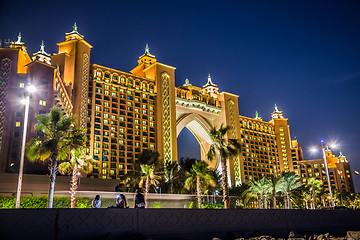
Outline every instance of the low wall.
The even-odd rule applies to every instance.
[[[247,238],[256,231],[273,236],[287,237],[290,231],[300,232],[309,231],[319,234],[328,232],[332,234],[345,236],[347,230],[360,231],[360,211],[356,210],[207,210],[185,209],[2,209],[0,213],[0,233],[1,239],[54,239],[58,240],[67,239],[109,239],[109,235],[122,238],[126,235],[142,235],[148,238],[157,239],[167,239],[174,236],[180,239],[211,239],[215,237],[224,238],[228,232],[235,232],[238,236]]]

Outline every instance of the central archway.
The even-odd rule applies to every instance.
[[[206,155],[209,150],[210,146],[212,143],[209,133],[212,126],[205,118],[200,115],[196,113],[189,113],[181,115],[177,120],[176,127],[177,138],[185,126],[194,136],[198,142],[200,146],[201,159],[207,162],[211,168],[218,168],[219,164],[217,160],[209,161],[207,160]]]

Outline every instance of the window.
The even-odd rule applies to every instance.
[[[46,101],[42,100],[39,100],[39,105],[44,106],[46,106]]]
[[[20,83],[19,86],[20,88],[24,88],[25,87],[25,83]]]
[[[21,123],[20,122],[16,122],[16,127],[20,127],[21,125]]]

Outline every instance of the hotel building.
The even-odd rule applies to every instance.
[[[132,171],[139,155],[144,149],[157,150],[164,161],[177,161],[177,137],[184,127],[188,128],[199,142],[202,159],[206,159],[206,154],[211,144],[209,130],[222,124],[231,126],[228,137],[240,139],[243,152],[238,156],[228,160],[229,180],[230,186],[264,176],[276,175],[283,171],[294,171],[303,175],[301,167],[303,162],[302,152],[296,140],[291,140],[288,120],[276,106],[269,122],[263,121],[256,112],[255,119],[239,115],[238,96],[232,93],[221,92],[209,74],[206,84],[201,87],[191,85],[189,79],[180,87],[175,87],[175,68],[159,62],[146,46],[144,54],[139,57],[137,64],[129,73],[93,63],[90,58],[92,47],[78,31],[76,24],[73,30],[65,35],[65,40],[57,44],[58,52],[51,55],[45,52],[45,47],[42,42],[39,51],[30,58],[19,35],[17,42],[6,42],[0,49],[0,77],[2,82],[0,86],[0,172],[18,172],[24,107],[18,104],[18,100],[26,94],[25,89],[28,84],[38,87],[38,92],[31,95],[28,140],[38,135],[33,129],[36,114],[48,113],[52,106],[62,109],[66,114],[77,116],[77,126],[86,129],[87,143],[87,151],[93,158],[95,162],[88,176],[107,179],[122,179],[124,175]],[[334,165],[344,174],[344,178],[334,179],[334,186],[353,192],[352,179],[346,177],[350,168],[346,159],[338,157]],[[32,173],[46,172],[47,167],[25,162],[25,172]],[[209,163],[212,168],[219,168],[218,159]],[[315,173],[315,162],[310,170]],[[310,172],[306,169],[305,179]]]

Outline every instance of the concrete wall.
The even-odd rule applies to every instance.
[[[269,235],[287,237],[290,231],[302,232],[309,231],[316,233],[327,233],[345,235],[348,230],[360,230],[360,211],[356,210],[203,210],[181,209],[5,209],[0,211],[0,239],[7,239],[103,239],[106,234],[123,239],[127,235],[141,235],[154,239],[167,239],[171,237],[177,237],[181,239],[210,239],[214,237],[224,238],[228,232],[235,232],[239,236],[248,238],[255,230]]]

